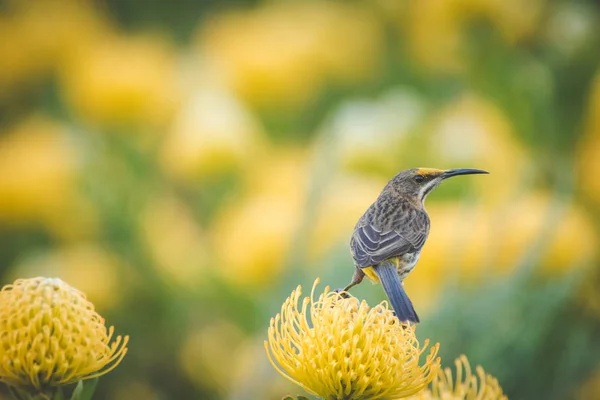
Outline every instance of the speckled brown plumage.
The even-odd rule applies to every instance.
[[[428,236],[430,223],[428,215],[422,207],[416,207],[404,198],[392,195],[384,192],[369,208],[356,224],[350,243],[351,250],[356,266],[363,268],[375,265],[389,258],[400,256],[406,253],[420,253],[423,246]]]

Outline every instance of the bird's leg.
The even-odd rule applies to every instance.
[[[338,293],[343,292],[342,296],[345,298],[349,297],[349,294],[345,293],[351,288],[361,283],[364,278],[365,274],[364,273],[360,268],[356,267],[356,269],[353,275],[352,280],[345,288],[341,289],[337,289],[334,291]]]
[[[361,268],[356,267],[355,271],[353,275],[351,283],[346,286],[343,290],[345,292],[349,291],[349,289],[361,283],[364,278],[365,275]]]

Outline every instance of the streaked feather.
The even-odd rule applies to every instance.
[[[418,211],[413,208],[408,210],[400,207],[383,214],[372,209],[373,205],[356,225],[350,244],[352,254],[357,266],[363,268],[381,263],[385,260],[407,253],[411,253],[420,250],[424,244],[429,232],[429,220],[427,214],[423,211]],[[376,215],[381,217],[377,219],[371,217]]]

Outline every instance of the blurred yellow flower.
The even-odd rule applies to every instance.
[[[118,304],[121,298],[119,287],[120,282],[119,277],[123,267],[123,261],[106,249],[95,243],[84,242],[71,244],[46,251],[39,251],[18,261],[11,269],[10,277],[48,275],[61,277],[85,293],[87,298],[97,307],[104,309],[110,308]]]
[[[345,299],[328,288],[315,300],[316,279],[310,298],[306,297],[300,305],[301,287],[296,288],[282,306],[281,313],[271,320],[265,347],[269,358],[275,369],[288,379],[301,386],[313,395],[332,400],[359,400],[407,397],[418,392],[427,386],[438,372],[440,361],[437,356],[438,344],[432,347],[423,364],[418,363],[428,345],[428,341],[421,347],[415,336],[415,326],[401,324],[384,301],[373,308],[353,297]]]
[[[502,389],[496,379],[490,375],[485,373],[482,367],[478,366],[476,370],[477,375],[473,375],[469,362],[466,356],[463,355],[455,360],[456,370],[456,375],[454,379],[450,368],[439,370],[438,374],[431,384],[431,388],[423,391],[413,396],[408,398],[408,400],[507,400],[507,396],[503,395]]]
[[[53,0],[42,1],[17,1],[5,6],[9,11],[0,20],[0,37],[11,40],[0,40],[0,52],[3,56],[0,65],[0,96],[10,94],[12,90],[22,90],[23,85],[31,84],[41,75],[51,71],[63,63],[71,56],[87,46],[91,46],[94,41],[109,31],[108,25],[92,2]]]
[[[230,93],[213,85],[199,87],[183,104],[164,140],[160,154],[160,161],[163,167],[172,177],[190,180],[204,180],[217,177],[223,173],[242,170],[258,156],[262,142],[262,128],[254,116]]]
[[[425,67],[433,71],[447,72],[452,71],[456,72],[461,70],[464,57],[463,31],[469,22],[478,17],[490,22],[492,27],[496,28],[505,40],[511,43],[518,41],[529,36],[536,28],[542,12],[544,0],[537,0],[524,3],[514,0],[448,0],[444,1],[432,0],[424,0],[411,3],[407,24],[401,28],[407,36],[412,56]]]
[[[225,278],[238,285],[266,285],[274,281],[283,267],[286,255],[291,248],[293,237],[300,223],[302,209],[305,200],[307,180],[307,163],[305,153],[300,151],[279,149],[250,167],[247,179],[248,194],[234,199],[217,217],[214,224],[213,237],[220,272]]]
[[[426,1],[413,2],[413,7],[409,11],[409,17],[406,24],[400,27],[407,38],[412,57],[422,65],[434,71],[458,71],[462,66],[458,52],[460,43],[460,27],[456,17],[456,1]]]
[[[264,285],[274,281],[277,275],[283,266],[284,258],[290,248],[292,236],[299,223],[299,216],[297,210],[292,206],[281,202],[281,198],[270,196],[260,196],[245,201],[237,207],[226,214],[215,229],[216,245],[217,254],[220,260],[220,272],[228,279],[237,284]]]
[[[424,310],[437,305],[441,287],[449,277],[454,276],[448,274],[448,268],[463,268],[467,279],[473,280],[482,276],[478,271],[483,271],[488,262],[487,254],[491,245],[489,214],[476,205],[462,206],[457,202],[431,202],[426,206],[432,222],[430,234],[422,253],[417,267],[405,282],[406,290],[411,293],[411,298],[415,305]]]
[[[367,8],[348,3],[322,2],[273,2],[250,11],[227,13],[216,17],[198,32],[198,40],[201,53],[222,72],[235,91],[253,104],[281,107],[302,105],[314,97],[320,87],[329,82],[347,82],[367,79],[379,66],[383,48],[383,34],[374,14]]]
[[[34,389],[39,391],[103,375],[115,368],[126,354],[129,337],[118,336],[113,340],[114,327],[106,329],[103,318],[95,312],[93,304],[86,300],[85,295],[57,278],[38,278],[16,280],[13,284],[4,286],[0,292],[0,346],[2,350],[0,361],[0,380],[13,387]]]
[[[591,269],[585,276],[580,285],[576,293],[575,298],[578,307],[580,307],[582,314],[588,313],[595,316],[600,316],[600,293],[597,289],[600,284],[600,268],[598,268],[596,263],[596,267]],[[598,392],[600,395],[600,369],[597,374],[598,379],[597,386]],[[590,398],[595,398],[595,396],[591,396]]]
[[[586,400],[600,398],[600,368],[596,367],[596,369],[590,373],[588,377],[579,388],[576,389],[576,393],[574,393],[572,398],[578,400]]]
[[[148,204],[140,213],[139,229],[143,244],[154,261],[159,272],[170,281],[187,288],[192,288],[199,284],[205,276],[206,272],[205,268],[210,262],[210,253],[208,247],[208,240],[205,233],[195,221],[192,211],[176,197],[170,194],[163,193],[152,197]]]
[[[16,19],[2,15],[0,18],[0,37],[5,38],[11,37],[11,40],[0,40],[0,52],[3,56],[0,65],[0,98],[9,97],[13,90],[27,82],[31,82],[36,79],[40,73],[44,72],[47,66],[45,60],[40,60],[40,57],[36,57],[36,50],[35,43],[31,43],[20,23]]]
[[[600,180],[589,178],[598,176],[600,173],[600,69],[594,78],[590,92],[590,96],[587,114],[586,130],[584,135],[578,146],[578,157],[576,157],[577,169],[576,168],[578,186],[581,191],[591,200],[597,205],[600,205]]]
[[[200,388],[209,387],[220,392],[224,396],[232,387],[232,374],[237,361],[237,356],[245,340],[244,332],[230,322],[222,320],[214,322],[203,328],[191,331],[184,341],[179,353],[179,361],[182,369],[188,378]]]
[[[58,209],[65,207],[67,201],[65,193],[70,191],[76,168],[75,162],[76,156],[72,149],[67,145],[67,139],[63,127],[45,117],[34,117],[27,120],[12,131],[2,136],[0,142],[0,216],[8,219],[35,218],[44,217]]]
[[[154,400],[160,400],[162,397],[162,393],[148,382],[140,381],[131,381],[131,377],[125,384],[121,383],[117,386],[111,388],[110,394],[108,398],[112,400],[129,400],[133,399]]]
[[[598,255],[598,236],[585,210],[578,204],[563,204],[562,214],[554,225],[549,226],[553,233],[548,240],[542,253],[540,262],[542,271],[548,274],[560,274],[577,265],[586,266]],[[508,271],[517,264],[519,259],[524,255],[538,236],[544,234],[544,224],[548,216],[548,212],[551,205],[551,197],[545,192],[535,192],[514,202],[512,206],[498,213],[498,220],[505,221],[498,226],[497,232],[500,238],[497,244],[496,252],[498,264]]]
[[[119,37],[112,35],[108,35],[100,41],[71,57],[60,73],[64,95],[69,105],[81,116],[95,123],[136,124],[152,127],[166,123],[171,116],[177,104],[178,98],[174,53],[167,41],[160,37],[152,36]]]
[[[94,228],[93,217],[88,206],[77,189],[77,181],[79,173],[79,155],[70,140],[65,127],[43,116],[32,116],[4,134],[0,135],[0,220],[15,224],[21,223],[40,223],[62,237],[70,238],[90,233]]]
[[[489,277],[490,272],[505,274],[513,272],[523,258],[531,249],[538,237],[551,232],[541,252],[537,273],[549,275],[558,275],[569,272],[569,268],[588,265],[597,255],[598,236],[584,210],[576,204],[566,204],[556,225],[544,228],[552,200],[547,192],[534,192],[514,199],[503,207],[492,209],[488,206],[455,202],[432,202],[427,208],[432,222],[430,235],[413,275],[404,282],[408,291],[414,294],[413,301],[424,309],[437,303],[436,297],[445,279],[453,278],[446,272],[450,269],[460,273],[460,278],[469,282],[478,282]]]

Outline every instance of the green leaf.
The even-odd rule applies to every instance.
[[[65,397],[62,388],[58,387],[54,393],[53,397],[52,395],[52,400],[65,400]]]
[[[72,395],[71,400],[91,400],[98,382],[98,377],[91,379],[83,381],[79,381]]]

